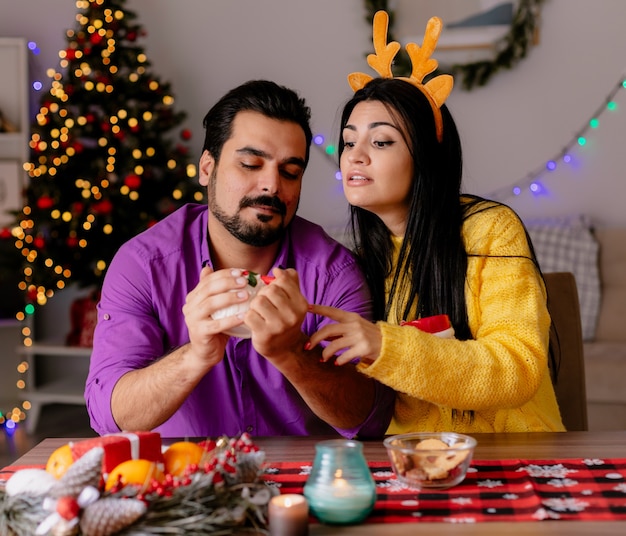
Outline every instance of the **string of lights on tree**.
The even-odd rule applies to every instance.
[[[615,98],[621,90],[626,89],[626,75],[622,75],[598,108],[562,149],[546,162],[513,183],[486,194],[484,197],[499,201],[528,192],[536,196],[542,195],[546,190],[543,181],[552,173],[564,165],[572,165],[575,161],[573,156],[574,151],[585,147],[591,133],[598,129],[600,125],[600,118],[606,113],[615,112],[618,108]],[[327,142],[323,135],[319,134],[313,137],[314,146],[328,159],[336,166],[337,146]],[[341,180],[341,174],[339,170],[334,174],[335,180]]]
[[[77,13],[75,28],[66,32],[67,47],[59,51],[59,68],[46,71],[51,80],[50,89],[39,96],[39,107],[30,128],[30,161],[23,164],[29,179],[24,195],[24,205],[11,227],[15,254],[21,257],[21,280],[18,286],[25,296],[25,306],[16,315],[17,320],[26,321],[57,292],[70,284],[98,291],[110,260],[122,244],[188,202],[205,202],[204,189],[195,179],[198,169],[190,160],[185,142],[192,136],[188,128],[178,131],[179,141],[170,136],[187,115],[174,107],[175,100],[169,84],[150,70],[150,63],[139,41],[146,31],[134,21],[138,16],[124,7],[126,0],[76,0]],[[9,432],[24,418],[31,404],[26,399],[21,407],[0,415],[0,424]],[[33,346],[32,322],[25,322],[22,329],[24,347]],[[20,377],[16,386],[24,391],[29,364],[24,360],[18,367]],[[34,55],[41,53],[36,43],[31,41],[27,46]],[[35,79],[32,88],[40,92],[45,84]]]

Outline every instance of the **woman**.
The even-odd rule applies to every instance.
[[[444,103],[436,108],[422,89],[404,79],[374,78],[355,93],[342,112],[339,152],[344,191],[351,208],[354,245],[372,290],[376,323],[365,321],[359,315],[320,305],[310,305],[310,311],[335,320],[310,337],[310,346],[329,340],[322,357],[341,366],[358,358],[359,371],[397,390],[395,412],[388,433],[420,431],[497,432],[564,431],[549,371],[548,354],[550,321],[542,276],[523,225],[512,209],[498,203],[460,194],[462,169],[461,146],[456,126]],[[400,323],[439,314],[448,314],[455,332],[455,339],[443,339]]]

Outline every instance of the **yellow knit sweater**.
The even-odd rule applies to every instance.
[[[397,394],[394,416],[388,430],[392,434],[420,431],[455,431],[463,433],[549,431],[564,431],[547,363],[550,319],[546,304],[545,286],[530,258],[530,253],[523,227],[512,210],[503,205],[472,215],[464,224],[463,235],[467,253],[479,255],[469,257],[466,281],[466,304],[473,340],[442,339],[412,327],[403,327],[390,322],[378,322],[382,335],[381,353],[372,365],[358,364],[360,371],[395,389]],[[403,239],[397,237],[394,241],[397,253]],[[474,410],[473,420],[467,414],[467,410]]]

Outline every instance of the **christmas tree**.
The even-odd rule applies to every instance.
[[[60,69],[48,73],[52,80],[50,91],[41,98],[38,113],[31,127],[31,160],[25,166],[30,178],[25,194],[25,205],[13,230],[24,264],[20,289],[26,293],[27,302],[42,305],[58,290],[70,283],[98,287],[114,254],[122,243],[155,223],[186,202],[203,202],[203,191],[195,179],[196,167],[190,161],[185,142],[191,136],[188,130],[175,131],[185,118],[185,113],[175,110],[171,86],[150,71],[150,63],[138,42],[144,34],[135,14],[125,9],[125,0],[79,0],[76,29],[67,31],[67,48],[60,51]]]

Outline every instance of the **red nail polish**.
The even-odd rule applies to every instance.
[[[309,350],[311,349],[311,345],[310,341],[307,341],[304,346],[304,350]]]

